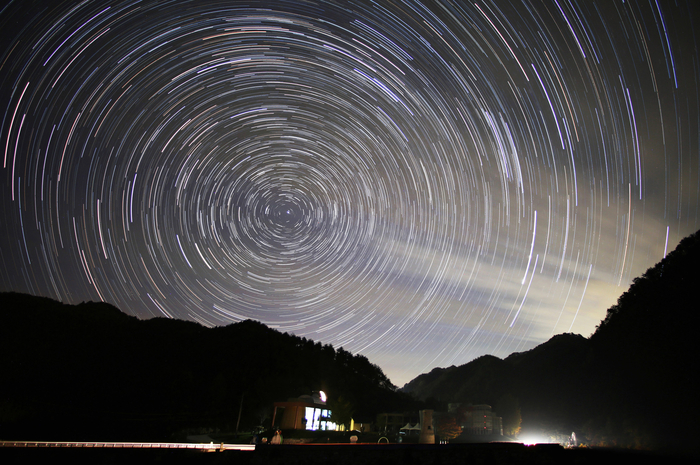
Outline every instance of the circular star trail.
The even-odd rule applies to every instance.
[[[434,366],[464,363],[487,352],[500,356],[530,348],[559,332],[590,333],[630,282],[698,228],[700,117],[697,14],[691,2],[531,1],[249,1],[85,1],[79,2],[11,2],[0,10],[3,44],[0,56],[0,207],[2,211],[0,289],[48,296],[69,303],[101,299],[137,316],[189,319],[211,327],[254,318],[272,327],[365,354],[399,384]]]

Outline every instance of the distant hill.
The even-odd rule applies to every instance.
[[[572,334],[561,334],[527,352],[512,354],[503,360],[492,356],[483,356],[459,367],[437,368],[410,381],[401,389],[423,400],[431,400],[437,405],[448,402],[486,403],[496,408],[505,396],[513,396],[519,402],[523,430],[555,438],[565,437],[574,432],[587,444],[640,448],[681,450],[691,448],[700,432],[697,419],[700,413],[697,379],[699,369],[696,331],[700,322],[700,231],[682,240],[674,251],[639,277],[608,311],[607,315],[590,338]]]
[[[258,322],[249,320],[223,327],[207,328],[196,323],[162,318],[138,320],[105,303],[63,304],[50,299],[15,293],[0,293],[0,352],[2,356],[2,381],[0,385],[0,439],[72,440],[164,440],[190,428],[219,428],[233,432],[242,405],[240,430],[269,422],[273,403],[324,389],[332,400],[340,396],[354,407],[355,418],[372,416],[381,411],[399,409],[411,398],[398,392],[381,370],[364,356],[351,354],[345,350],[273,330]]]

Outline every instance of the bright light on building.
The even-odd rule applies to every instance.
[[[314,431],[319,430],[336,430],[336,424],[330,421],[330,417],[331,413],[330,410],[312,407],[306,407],[305,411],[306,429]]]

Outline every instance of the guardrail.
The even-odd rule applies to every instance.
[[[117,448],[140,449],[184,449],[208,451],[240,450],[249,451],[255,451],[255,444],[226,444],[222,443],[218,444],[211,443],[207,444],[197,443],[164,443],[118,442],[78,442],[56,441],[0,441],[0,447],[16,447],[35,448],[39,447],[74,448]]]

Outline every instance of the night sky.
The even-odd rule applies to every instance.
[[[106,301],[139,318],[164,317],[193,320],[211,327],[253,318],[277,329],[365,355],[399,385],[436,366],[460,365],[486,353],[501,356],[529,349],[564,331],[588,336],[631,282],[700,226],[700,54],[700,19],[695,1],[351,1],[14,1],[0,8],[0,290],[25,292],[71,303]]]

